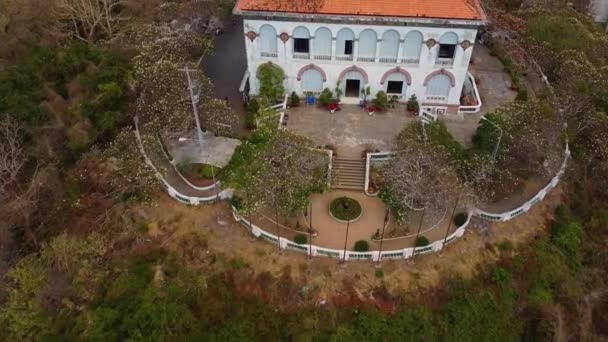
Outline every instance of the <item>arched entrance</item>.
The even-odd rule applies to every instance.
[[[339,79],[342,84],[342,89],[345,97],[356,98],[360,96],[361,91],[365,86],[368,82],[368,76],[366,72],[362,69],[356,66],[352,66],[344,70],[340,75]]]

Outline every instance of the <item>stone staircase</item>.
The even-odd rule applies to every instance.
[[[332,187],[335,189],[362,191],[364,190],[365,174],[365,161],[360,159],[355,159],[335,158],[333,161],[333,180]]]

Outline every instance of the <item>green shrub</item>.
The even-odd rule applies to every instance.
[[[222,169],[211,165],[205,164],[205,165],[197,167],[196,171],[199,176],[200,177],[204,178],[209,179],[217,178],[219,173]]]
[[[235,195],[230,198],[231,207],[232,205],[237,211],[243,208],[243,199],[240,197]]]
[[[388,102],[388,98],[385,92],[383,91],[378,91],[378,92],[374,101],[374,106],[379,110],[384,110],[386,107]]]
[[[297,95],[295,91],[293,91],[290,96],[290,105],[291,107],[295,107],[299,106],[300,102],[300,99],[298,95]]]
[[[564,206],[561,206],[556,209],[556,222],[553,223],[551,227],[551,239],[554,244],[565,252],[569,259],[577,260],[582,248],[583,238],[583,233],[581,223],[569,212],[568,208]]]
[[[468,214],[466,213],[459,213],[455,215],[454,220],[454,224],[457,226],[455,227],[460,227],[465,224],[468,218]]]
[[[384,274],[383,269],[379,269],[381,268],[377,269],[376,268],[375,274],[376,278],[382,279],[384,276]]]
[[[416,112],[416,114],[419,110],[419,103],[415,94],[413,94],[408,100],[407,105],[407,109],[410,111]]]
[[[503,268],[499,267],[494,270],[494,271],[492,275],[492,281],[497,284],[500,285],[505,285],[510,283],[512,279],[512,276],[510,272]]]
[[[427,237],[423,236],[420,236],[416,238],[415,245],[417,247],[422,247],[430,245],[430,242]]]
[[[488,154],[492,154],[498,141],[500,135],[500,131],[493,124],[488,121],[490,121],[494,123],[500,127],[503,125],[499,116],[491,113],[484,116],[489,120],[481,120],[477,129],[472,139],[473,144],[475,147],[477,149]]]
[[[346,221],[353,220],[361,216],[362,210],[361,206],[359,202],[349,197],[340,197],[333,200],[330,204],[330,211],[332,215],[336,218],[340,220]]]
[[[323,106],[328,106],[331,102],[333,97],[333,93],[332,92],[329,88],[325,88],[319,96],[318,99],[319,104]]]
[[[367,241],[363,240],[359,240],[355,242],[354,247],[354,251],[359,252],[365,252],[369,251],[369,244]]]
[[[531,37],[539,41],[549,43],[550,46],[558,52],[566,50],[572,50],[590,52],[595,44],[593,37],[585,26],[574,17],[566,19],[561,16],[541,13],[529,19],[526,33]]]
[[[297,233],[294,238],[294,242],[301,245],[306,244],[308,241],[307,235],[306,235],[302,233]]]
[[[257,99],[253,98],[254,99],[251,99],[247,105],[246,122],[246,127],[249,129],[255,129],[256,127],[256,117],[258,110],[259,112],[260,107],[259,103]]]
[[[442,146],[446,151],[451,156],[453,160],[461,162],[467,159],[467,153],[463,146],[457,141],[453,137],[449,132],[443,122],[436,121],[430,124],[426,125],[426,131],[430,141],[436,145]]]

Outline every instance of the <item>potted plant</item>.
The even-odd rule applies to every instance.
[[[367,102],[367,97],[371,95],[371,87],[369,86],[361,90],[361,95],[363,96],[362,107],[365,107]]]
[[[378,91],[378,92],[374,101],[374,106],[377,110],[381,111],[385,109],[388,102],[388,98],[385,92],[383,91]]]
[[[329,106],[331,102],[333,95],[333,94],[329,88],[325,88],[321,93],[318,98],[319,104],[322,106]]]
[[[335,113],[335,112],[338,108],[338,104],[336,103],[331,103],[328,107],[330,111],[332,114]]]
[[[409,112],[418,113],[419,111],[419,104],[417,98],[415,94],[413,94],[408,100],[407,105],[407,109]]]
[[[299,97],[296,93],[297,92],[293,91],[290,96],[290,102],[289,100],[290,106],[291,107],[295,107],[299,106],[300,102],[300,98]]]
[[[342,81],[338,80],[336,85],[335,92],[335,96],[339,104],[340,100],[340,99],[343,94],[342,88],[341,86],[341,82]]]
[[[369,115],[372,116],[375,112],[376,108],[373,106],[368,106],[366,107]]]

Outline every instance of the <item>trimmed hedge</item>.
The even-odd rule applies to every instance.
[[[418,247],[422,247],[430,245],[430,242],[427,237],[423,236],[420,236],[416,238],[415,246]]]
[[[307,243],[308,241],[308,239],[306,235],[302,233],[297,233],[294,238],[294,242],[297,244],[302,245]]]
[[[457,226],[455,227],[460,227],[465,224],[468,218],[468,214],[466,213],[459,213],[455,215],[454,220],[454,224]]]
[[[349,197],[340,197],[333,200],[330,204],[330,211],[333,216],[337,219],[347,221],[351,221],[361,216],[362,210],[361,206],[359,202]]]
[[[356,241],[354,245],[354,250],[357,252],[368,252],[369,250],[369,244],[367,241],[363,240],[358,240],[360,241]]]

